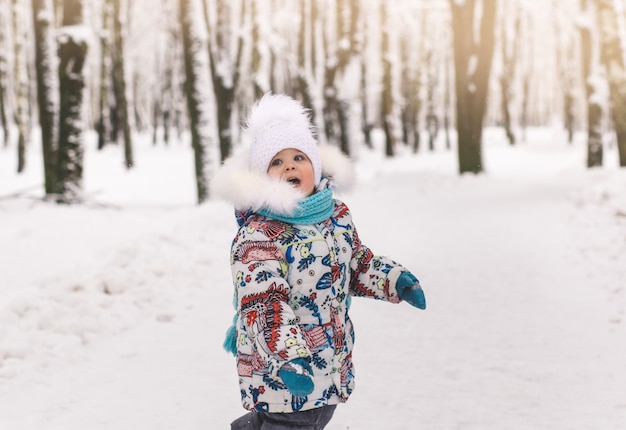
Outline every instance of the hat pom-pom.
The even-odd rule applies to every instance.
[[[261,132],[266,127],[275,122],[290,122],[309,129],[313,133],[313,128],[310,122],[309,110],[303,107],[299,102],[288,96],[281,94],[273,94],[268,92],[259,100],[254,104],[247,119],[247,131],[253,138]]]

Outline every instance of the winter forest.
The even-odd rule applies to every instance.
[[[319,142],[340,148],[354,166],[354,188],[335,195],[349,206],[362,243],[408,268],[420,280],[428,305],[426,310],[355,297],[349,312],[356,331],[354,357],[356,388],[345,405],[340,405],[326,430],[530,430],[626,429],[626,0],[0,0],[0,429],[31,430],[224,429],[243,412],[236,360],[221,347],[234,314],[230,250],[237,227],[232,206],[211,190],[220,163],[248,143],[242,128],[254,101],[265,92],[286,93],[309,107]]]
[[[604,145],[618,145],[619,165],[626,166],[626,97],[625,40],[626,3],[622,0],[523,1],[519,0],[401,0],[390,2],[375,0],[156,0],[4,0],[0,13],[0,146],[18,153],[16,175],[26,168],[35,142],[40,142],[46,179],[42,190],[47,198],[62,203],[82,202],[83,157],[86,132],[97,132],[97,148],[118,145],[121,163],[131,170],[136,163],[135,140],[149,135],[155,145],[188,144],[193,152],[198,203],[210,198],[208,186],[215,168],[240,142],[240,126],[253,100],[267,91],[291,94],[310,108],[321,140],[340,146],[345,153],[358,158],[359,148],[371,146],[371,130],[384,130],[386,156],[393,157],[399,144],[415,150],[456,150],[459,173],[483,171],[482,131],[485,126],[503,127],[511,146],[525,142],[527,127],[560,124],[571,140],[576,131],[586,130],[589,167],[602,166]],[[444,148],[435,148],[434,142],[443,135]]]

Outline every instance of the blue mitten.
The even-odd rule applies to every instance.
[[[424,293],[416,277],[411,272],[403,272],[399,277],[396,283],[396,288],[399,296],[402,300],[407,302],[411,305],[420,309],[426,309],[426,301]]]
[[[312,378],[313,372],[311,365],[305,358],[297,358],[283,365],[278,372],[278,374],[289,391],[296,396],[305,396],[309,394],[313,391],[314,385]]]

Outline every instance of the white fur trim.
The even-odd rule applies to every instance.
[[[319,149],[322,167],[322,176],[331,178],[331,183],[336,190],[341,191],[348,191],[352,189],[355,182],[356,174],[354,166],[350,159],[342,153],[338,147],[325,144],[319,145]]]
[[[263,207],[267,208],[274,212],[291,215],[299,203],[305,196],[286,182],[276,180],[263,173],[249,168],[249,148],[242,148],[234,153],[218,170],[211,181],[211,195],[215,197],[232,203],[236,209],[245,209],[249,208],[255,211]],[[331,186],[338,191],[348,191],[354,185],[355,173],[352,163],[338,148],[328,145],[320,145],[323,175],[331,178]]]

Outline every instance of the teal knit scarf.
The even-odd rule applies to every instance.
[[[293,224],[315,224],[326,220],[331,217],[334,211],[334,201],[332,192],[328,187],[318,192],[299,202],[298,206],[292,215],[283,214],[274,212],[266,208],[259,209],[258,213],[264,216],[281,221]]]

